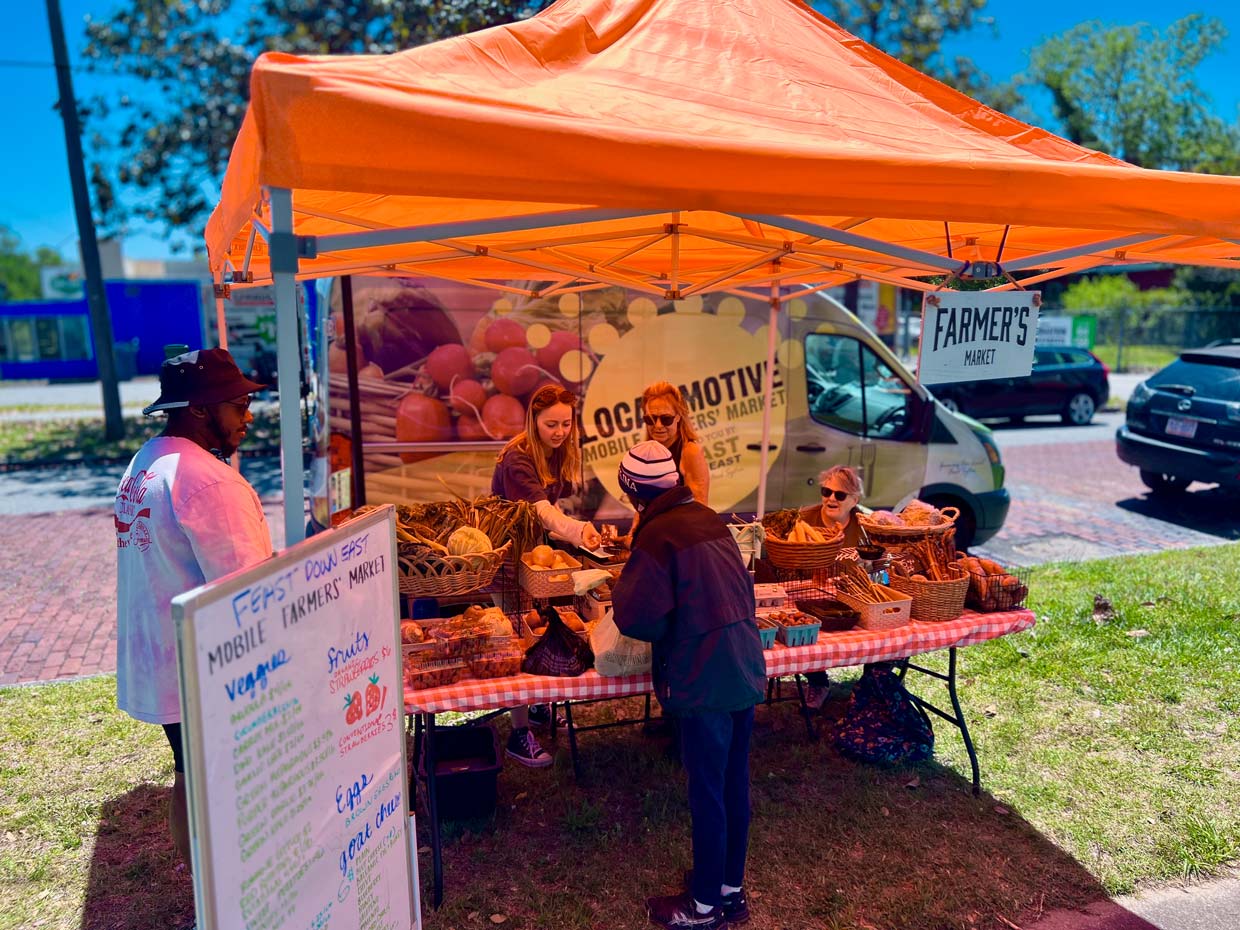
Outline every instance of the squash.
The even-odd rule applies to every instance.
[[[462,555],[489,552],[493,550],[493,546],[488,536],[479,529],[468,526],[461,526],[448,537],[447,548],[450,555]]]

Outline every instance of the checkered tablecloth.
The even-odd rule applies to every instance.
[[[967,646],[1031,628],[1036,620],[1032,611],[1024,609],[1006,612],[983,614],[967,611],[955,620],[944,622],[914,622],[894,630],[881,632],[855,630],[833,633],[820,633],[816,645],[786,648],[781,645],[765,651],[768,677],[904,658],[951,647]],[[604,677],[592,669],[577,678],[563,678],[523,675],[484,680],[468,680],[435,689],[404,691],[407,713],[437,713],[447,711],[479,711],[527,704],[600,699],[641,695],[653,690],[651,675]]]

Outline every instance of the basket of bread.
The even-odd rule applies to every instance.
[[[981,612],[995,612],[1013,610],[1021,606],[1028,594],[1028,588],[1019,571],[1009,570],[989,558],[962,557],[956,563],[965,574],[968,580],[967,606]]]
[[[956,618],[962,613],[969,584],[968,575],[955,560],[954,531],[905,543],[891,561],[889,575],[889,585],[913,598],[911,613],[912,619],[926,621],[948,621]]]
[[[774,566],[781,569],[808,571],[830,567],[835,561],[843,546],[844,535],[842,526],[816,527],[806,522],[795,508],[775,512],[764,517],[766,559]]]
[[[949,506],[940,509],[918,499],[913,499],[898,513],[886,510],[879,510],[867,514],[857,513],[858,522],[871,542],[886,545],[895,545],[944,534],[954,530],[955,521],[959,516],[959,509]]]
[[[546,545],[539,545],[523,554],[520,561],[519,584],[531,597],[540,598],[565,597],[574,595],[572,572],[583,569],[581,562],[565,552]]]

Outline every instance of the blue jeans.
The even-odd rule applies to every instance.
[[[750,817],[749,779],[749,747],[754,718],[754,707],[732,712],[709,712],[679,717],[682,761],[688,776],[688,796],[692,822],[693,866],[692,892],[695,899],[703,904],[718,906],[721,902],[720,884],[739,887],[743,884]]]

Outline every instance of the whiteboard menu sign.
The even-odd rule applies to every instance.
[[[408,930],[415,925],[413,864],[410,853],[393,508],[385,507],[294,546],[266,562],[174,599],[191,822],[198,926],[214,930],[355,930]]]
[[[1032,370],[1034,344],[1038,328],[1039,292],[1025,291],[990,292],[984,291],[964,292],[943,291],[925,294],[917,379],[923,384],[933,384],[1027,376]]]

